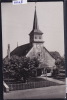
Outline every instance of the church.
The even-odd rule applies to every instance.
[[[38,21],[37,17],[36,6],[35,8],[34,17],[33,24],[33,28],[31,32],[29,34],[30,39],[30,43],[19,46],[18,46],[10,53],[11,57],[12,55],[23,56],[30,57],[31,58],[36,57],[40,62],[40,64],[37,70],[37,74],[40,75],[43,73],[44,73],[45,66],[46,67],[50,67],[52,69],[54,65],[55,67],[55,60],[50,53],[44,46],[44,42],[42,38],[43,36],[43,32],[39,29],[38,25]]]

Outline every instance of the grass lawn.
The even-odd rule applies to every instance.
[[[35,77],[30,77],[27,81],[26,83],[30,83],[33,82],[31,83],[36,82],[46,82],[48,84],[55,84],[60,85],[58,83],[54,82],[41,78],[37,77],[39,78]],[[21,81],[9,81],[9,83],[8,82],[8,81],[5,83],[9,84],[17,84],[24,83]]]
[[[45,81],[49,81],[47,80],[42,78],[36,77],[31,77],[29,78],[28,78],[27,82],[38,82]],[[16,81],[13,79],[9,79],[9,82],[8,79],[6,79],[5,81],[8,85],[8,83],[10,84],[14,84],[23,83],[23,81],[19,80],[21,81]],[[63,76],[61,75],[54,77],[50,77],[61,81],[65,81],[65,77],[61,77]]]
[[[32,77],[28,79],[28,82],[35,82],[46,81],[45,79],[34,77]]]
[[[46,81],[45,79],[35,77],[31,77],[29,78],[28,78],[27,82],[35,82]],[[7,80],[4,81],[8,84],[9,83],[10,84],[14,84],[23,83],[23,81],[19,80],[21,81],[16,81],[12,79],[11,80],[10,78],[8,82],[8,78]]]
[[[65,73],[61,73],[59,74],[52,78],[62,81],[65,81]]]
[[[61,81],[65,81],[65,78],[59,77],[55,77],[53,78]]]

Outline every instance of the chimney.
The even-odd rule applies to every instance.
[[[8,44],[7,54],[8,58],[9,60],[10,58],[10,44]]]

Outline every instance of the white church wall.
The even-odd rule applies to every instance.
[[[45,55],[45,61],[48,66],[51,67],[55,66],[55,59],[49,54],[47,50],[44,49],[44,55],[45,53],[44,57]]]
[[[30,57],[31,58],[35,57],[35,54],[33,46],[30,51],[27,53],[26,57]]]
[[[46,49],[43,49],[40,53],[40,58],[39,58],[41,62],[43,62],[44,65],[45,63],[48,67],[52,67],[55,66],[55,60],[49,53]],[[38,57],[38,52],[36,47],[34,45],[28,53],[27,53],[26,57],[31,57],[29,58]]]

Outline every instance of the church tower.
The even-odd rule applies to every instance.
[[[38,22],[36,10],[36,6],[35,6],[34,19],[33,24],[33,28],[29,35],[30,35],[30,42],[33,46],[34,44],[39,46],[43,44],[45,42],[42,40],[42,36],[43,34],[39,29]]]
[[[35,6],[34,19],[33,24],[33,28],[29,35],[30,35],[30,43],[33,47],[33,51],[36,53],[33,55],[36,55],[38,59],[42,59],[43,55],[43,44],[44,42],[42,38],[43,33],[39,30],[38,21],[37,17],[36,6]]]

